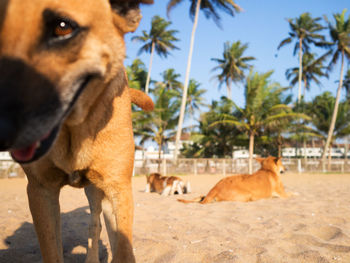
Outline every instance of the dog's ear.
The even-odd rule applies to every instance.
[[[259,162],[261,165],[262,163],[265,159],[265,158],[256,157],[255,160]]]
[[[140,4],[152,4],[154,0],[109,0],[114,13],[113,21],[116,27],[123,33],[134,32],[137,28],[142,17],[139,7]]]
[[[278,161],[282,158],[280,157],[275,157],[274,160],[277,165]]]

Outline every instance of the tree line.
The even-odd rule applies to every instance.
[[[327,151],[334,140],[348,136],[350,131],[349,95],[350,91],[350,68],[344,69],[346,61],[350,61],[350,16],[346,17],[346,9],[334,15],[332,21],[327,18],[313,18],[310,13],[303,13],[299,17],[287,19],[290,29],[287,38],[283,39],[277,48],[279,49],[288,44],[294,43],[294,55],[298,54],[299,66],[286,70],[286,77],[290,82],[291,87],[284,87],[271,79],[273,71],[257,72],[251,63],[256,58],[247,54],[248,44],[237,41],[224,43],[222,57],[210,59],[217,64],[213,69],[220,87],[226,86],[227,96],[206,106],[204,97],[206,90],[196,80],[189,78],[195,33],[198,21],[198,12],[203,11],[206,17],[213,19],[216,24],[220,26],[220,17],[218,11],[223,11],[233,16],[240,11],[240,7],[230,0],[191,0],[190,15],[193,20],[193,26],[185,80],[183,84],[178,81],[180,76],[173,68],[163,71],[161,80],[151,80],[151,72],[154,54],[165,58],[176,48],[178,30],[170,29],[172,23],[159,16],[152,17],[150,31],[143,31],[142,35],[133,37],[133,40],[142,43],[138,53],[150,52],[150,61],[147,69],[141,60],[136,59],[127,68],[130,87],[143,89],[152,96],[155,102],[155,111],[147,114],[135,112],[134,121],[135,133],[140,139],[140,144],[153,139],[159,146],[159,154],[166,141],[176,138],[175,157],[178,151],[181,134],[185,131],[190,132],[193,144],[184,145],[181,154],[185,156],[198,157],[221,157],[232,156],[232,152],[235,147],[248,147],[250,158],[249,170],[251,173],[254,148],[256,152],[262,154],[270,153],[280,155],[282,146],[285,141],[306,143],[312,139],[317,138],[324,142],[322,159],[325,160]],[[339,61],[341,66],[337,91],[335,98],[328,91],[316,97],[310,102],[304,102],[305,94],[313,84],[319,85]],[[231,98],[232,86],[236,83],[243,83],[244,88],[245,106],[240,108]],[[185,117],[193,119],[199,108],[202,113],[194,126],[182,128]],[[287,90],[298,83],[298,95],[296,101],[292,101],[292,97],[285,95]],[[167,7],[168,14],[182,1],[170,0]],[[314,46],[324,48],[324,53],[319,55],[312,51]],[[340,94],[342,87],[347,91],[347,97],[341,101]],[[329,37],[325,36],[328,31]],[[304,90],[302,95],[302,85]]]

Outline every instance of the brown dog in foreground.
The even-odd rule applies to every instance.
[[[180,177],[172,176],[162,176],[161,174],[157,173],[153,173],[147,176],[146,174],[146,176],[147,182],[145,190],[145,192],[156,192],[164,196],[170,195],[174,195],[176,193],[180,195],[186,193],[191,193],[190,184],[191,183],[187,182],[186,185]]]
[[[287,197],[290,195],[285,192],[282,182],[279,175],[284,172],[285,169],[280,158],[270,156],[266,158],[257,158],[256,160],[260,162],[261,168],[256,172],[250,175],[246,174],[226,177],[218,182],[209,192],[206,196],[195,200],[190,200],[178,199],[178,201],[186,203],[197,202],[204,204],[216,201],[241,201],[245,202],[274,197]]]
[[[61,237],[59,196],[61,187],[68,184],[77,187],[85,187],[91,211],[91,222],[86,262],[99,262],[98,243],[101,228],[100,223],[100,213],[105,200],[103,210],[113,255],[113,262],[135,262],[132,246],[133,201],[132,197],[131,178],[133,168],[134,148],[131,114],[131,101],[146,109],[152,109],[153,104],[148,97],[139,92],[128,89],[123,62],[125,55],[124,34],[136,29],[141,18],[139,7],[139,2],[150,3],[150,0],[2,0],[0,6],[0,151],[10,151],[13,159],[21,164],[28,177],[27,193],[30,207],[44,262],[63,262],[63,253]]]

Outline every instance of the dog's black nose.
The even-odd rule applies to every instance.
[[[41,73],[21,59],[13,57],[0,57],[0,151],[7,150],[14,147],[19,148],[23,147],[38,139],[37,136],[41,136],[49,131],[42,131],[38,135],[35,131],[41,130],[37,127],[43,119],[50,119],[50,116],[56,116],[56,112],[62,108],[59,95],[54,84]]]
[[[0,151],[4,151],[9,149],[12,144],[14,140],[15,134],[15,127],[11,121],[11,120],[5,117],[1,116],[0,117]]]

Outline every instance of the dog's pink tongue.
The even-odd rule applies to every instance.
[[[34,156],[37,144],[37,142],[36,142],[31,145],[27,147],[20,149],[11,150],[10,152],[12,156],[16,161],[25,162],[31,160]]]

